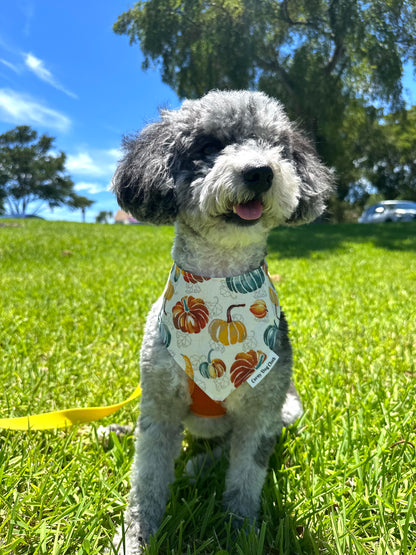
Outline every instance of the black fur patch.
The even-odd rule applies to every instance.
[[[262,435],[261,440],[256,452],[253,458],[257,465],[261,467],[267,467],[270,456],[272,454],[276,441],[276,437],[269,437]]]
[[[326,201],[334,190],[334,180],[332,175],[328,169],[320,162],[315,150],[307,139],[300,133],[296,131],[291,134],[291,142],[292,158],[295,169],[301,180],[300,193],[298,206],[290,218],[287,223],[305,223],[315,220],[324,210]]]
[[[175,160],[175,141],[169,125],[164,121],[147,126],[138,137],[126,138],[123,145],[125,154],[116,171],[113,181],[113,188],[120,206],[140,221],[158,224],[172,224],[177,214],[176,194],[172,174],[172,170]]]
[[[141,414],[139,418],[139,427],[141,432],[144,432],[149,429],[152,424],[152,419]]]

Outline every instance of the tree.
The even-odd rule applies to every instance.
[[[109,219],[112,218],[113,215],[111,211],[100,211],[96,216],[96,223],[108,223]]]
[[[9,213],[25,214],[30,204],[34,202],[46,203],[50,208],[66,205],[73,209],[88,206],[95,202],[74,193],[74,183],[65,172],[65,163],[66,157],[63,152],[57,153],[52,152],[54,138],[46,135],[38,136],[37,132],[28,126],[19,126],[0,135],[0,205],[9,207]]]
[[[0,215],[3,215],[5,212],[4,205],[6,197],[5,191],[0,187]]]
[[[407,111],[399,111],[388,114],[378,126],[378,135],[374,147],[362,161],[362,166],[368,181],[386,198],[393,199],[399,198],[416,201],[416,105]]]
[[[339,198],[347,197],[351,183],[355,183],[361,176],[359,166],[353,163],[375,138],[377,123],[382,114],[382,109],[375,109],[372,105],[397,110],[403,107],[401,78],[404,62],[416,59],[416,0],[371,0],[364,2],[352,0],[188,0],[179,3],[175,0],[148,0],[139,2],[119,17],[113,28],[116,33],[129,35],[131,45],[138,40],[145,57],[143,67],[148,69],[151,61],[160,68],[163,81],[172,87],[180,97],[197,97],[213,88],[257,88],[283,101],[290,117],[300,121],[307,130],[323,160],[337,169]]]
[[[67,204],[69,208],[74,209],[80,209],[82,214],[82,221],[85,223],[86,208],[90,207],[95,201],[92,200],[82,196],[75,195],[74,194],[70,200],[69,200]]]

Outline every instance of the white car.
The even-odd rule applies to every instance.
[[[365,210],[358,220],[359,223],[395,222],[406,222],[416,220],[416,202],[399,200],[386,200],[373,205]]]

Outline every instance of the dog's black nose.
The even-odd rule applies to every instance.
[[[245,183],[250,190],[257,193],[265,192],[271,187],[273,179],[273,173],[272,169],[268,166],[259,166],[257,167],[250,167],[243,170],[243,178]]]

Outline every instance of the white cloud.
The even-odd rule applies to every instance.
[[[110,157],[113,157],[117,163],[121,158],[122,156],[122,152],[121,149],[115,148],[114,149],[110,149],[107,151]]]
[[[100,165],[94,161],[88,152],[81,152],[76,155],[68,155],[67,157],[66,166],[69,171],[77,174],[88,175],[102,175],[103,171]]]
[[[69,154],[67,157],[66,166],[68,170],[72,173],[83,176],[104,176],[110,178],[116,168],[118,160],[121,158],[121,152],[117,149],[100,150],[96,149],[90,152],[86,150],[81,151],[74,155]]]
[[[77,95],[65,88],[53,75],[50,70],[46,68],[43,61],[32,54],[28,53],[24,55],[24,59],[26,67],[30,70],[40,79],[44,81],[72,98],[78,98]]]
[[[117,148],[118,149],[113,148],[115,149],[110,149],[104,152],[104,154],[107,159],[106,165],[108,169],[108,171],[112,174],[114,173],[118,164],[118,163],[122,157],[122,152],[121,150]]]
[[[96,183],[92,183],[80,182],[75,185],[74,188],[77,192],[79,192],[83,191],[90,194],[98,194],[107,191],[107,188],[102,186],[102,185]]]
[[[0,59],[0,63],[1,63],[7,67],[12,70],[16,73],[20,73],[20,71],[18,67],[10,62],[6,61],[8,60]]]
[[[9,123],[17,125],[38,125],[63,132],[67,131],[71,124],[70,119],[66,116],[41,104],[31,97],[17,92],[10,89],[0,89],[0,120]]]
[[[34,14],[34,6],[32,2],[31,1],[27,1],[25,2],[21,2],[19,6],[19,7],[22,12],[25,22],[23,29],[25,35],[29,37],[31,30],[31,24]]]

